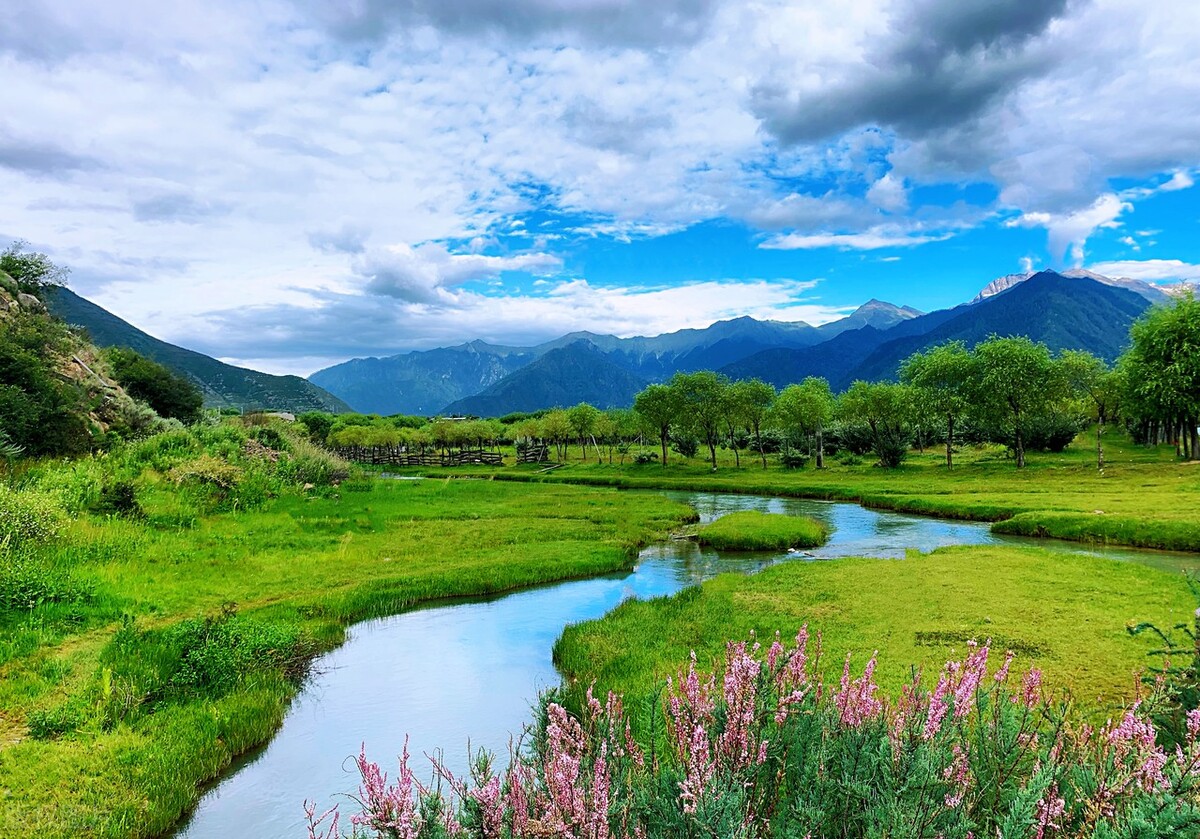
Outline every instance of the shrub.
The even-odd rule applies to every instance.
[[[417,784],[404,749],[396,782],[389,786],[379,766],[360,753],[356,763],[362,779],[353,823],[368,836],[413,839],[500,835],[521,839],[543,836],[679,837],[703,836],[763,839],[770,837],[838,836],[847,839],[886,836],[1006,837],[1195,835],[1199,827],[1200,712],[1189,718],[1184,743],[1169,753],[1155,743],[1156,730],[1138,704],[1103,726],[1064,724],[1061,708],[1042,697],[1040,671],[1012,674],[1013,654],[989,673],[990,648],[971,643],[963,660],[948,662],[931,691],[916,676],[893,705],[882,700],[874,681],[875,657],[855,676],[848,656],[837,684],[823,684],[819,642],[812,648],[806,626],[792,645],[729,642],[723,667],[710,676],[700,671],[695,654],[688,668],[666,683],[662,705],[646,707],[649,748],[634,740],[621,697],[611,694],[602,702],[589,690],[577,716],[551,696],[545,699],[529,751],[515,755],[498,776],[488,755],[477,758],[469,777],[455,778],[438,765],[445,786],[429,789]],[[311,836],[335,836],[327,826],[337,809],[318,816],[314,806],[306,805]]]
[[[338,456],[303,439],[292,440],[290,453],[280,461],[280,470],[283,475],[292,481],[299,484],[332,485],[344,480],[350,475],[350,464]]]
[[[700,443],[696,437],[682,436],[673,436],[671,439],[671,449],[686,458],[693,458],[698,454]]]
[[[133,483],[129,481],[118,480],[102,487],[99,497],[91,506],[92,512],[102,515],[112,515],[132,517],[142,517],[142,511],[136,497],[136,489]]]
[[[81,584],[65,571],[52,567],[43,559],[27,552],[7,554],[0,563],[0,609],[31,610],[48,603],[62,603],[83,602],[89,600],[93,593],[90,586]]]
[[[809,456],[795,451],[790,451],[781,455],[780,460],[781,464],[785,467],[795,469],[802,468],[809,462]]]
[[[66,521],[65,513],[57,499],[46,493],[33,490],[14,490],[6,485],[0,483],[0,546],[15,549],[27,544],[48,541],[58,536]]]
[[[215,487],[221,490],[231,490],[242,480],[243,472],[238,466],[209,454],[203,454],[196,458],[173,467],[168,473],[168,478],[178,485],[194,484]]]
[[[659,459],[659,456],[657,452],[641,451],[635,454],[633,458],[633,463],[637,465],[643,465],[657,463]]]
[[[114,347],[107,350],[105,356],[115,378],[131,396],[146,403],[162,417],[177,419],[185,423],[193,423],[201,418],[203,403],[203,394],[188,378],[177,374],[166,367],[127,348]]]

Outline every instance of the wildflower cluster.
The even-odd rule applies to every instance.
[[[436,790],[417,784],[403,751],[398,779],[390,785],[378,766],[359,756],[361,811],[350,820],[358,835],[404,839],[467,837],[475,839],[638,839],[663,836],[778,837],[830,836],[1007,837],[1198,835],[1200,826],[1200,710],[1187,714],[1185,739],[1165,747],[1152,722],[1153,699],[1133,705],[1115,721],[1097,727],[1072,723],[1065,706],[1043,696],[1040,671],[1012,674],[1013,653],[990,672],[991,643],[969,645],[964,658],[947,663],[929,690],[916,672],[894,705],[879,695],[874,654],[857,676],[848,656],[837,685],[829,690],[820,679],[820,635],[811,640],[806,626],[788,646],[777,636],[765,650],[757,640],[729,643],[722,666],[706,676],[694,653],[685,671],[667,681],[659,723],[637,744],[620,698],[610,693],[603,704],[590,691],[578,715],[549,700],[528,750],[516,750],[504,772],[495,773],[491,754],[478,755],[469,778],[456,778],[435,760]],[[331,839],[339,835],[336,809],[318,817],[309,805],[309,837]]]

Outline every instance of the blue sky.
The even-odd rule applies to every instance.
[[[1200,17],[1192,5],[1111,0],[661,0],[478,0],[197,2],[43,0],[25,3],[0,32],[0,236],[23,239],[72,269],[73,288],[157,336],[260,370],[305,373],[342,360],[482,339],[529,344],[580,328],[623,335],[654,334],[740,315],[825,323],[873,297],[930,311],[962,302],[999,275],[1046,267],[1076,267],[1163,283],[1200,279],[1200,108]]]

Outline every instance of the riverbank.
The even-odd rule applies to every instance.
[[[0,836],[148,837],[163,834],[197,799],[201,783],[218,775],[238,755],[271,738],[312,655],[341,643],[347,624],[445,597],[487,594],[629,568],[639,547],[693,516],[690,509],[657,496],[572,487],[527,488],[488,482],[350,480],[334,493],[283,495],[257,510],[201,516],[170,524],[174,492],[149,481],[139,493],[147,514],[142,520],[80,515],[55,547],[57,557],[89,594],[75,601],[3,612],[4,643],[0,659]]]
[[[1027,468],[1017,469],[998,447],[966,448],[956,456],[954,470],[944,468],[944,455],[933,450],[912,453],[898,469],[880,469],[863,460],[842,463],[830,458],[825,469],[789,469],[773,464],[766,469],[747,456],[738,467],[731,452],[721,451],[717,471],[698,459],[674,458],[668,465],[597,462],[594,451],[588,460],[579,459],[577,449],[564,465],[548,472],[537,466],[413,470],[415,474],[486,477],[499,481],[558,483],[638,489],[661,489],[755,494],[856,502],[873,508],[931,516],[997,523],[997,532],[1174,551],[1200,551],[1200,524],[1194,512],[1200,508],[1200,466],[1176,460],[1172,446],[1142,447],[1114,434],[1106,443],[1106,466],[1102,472],[1096,468],[1094,452],[1085,433],[1072,448],[1057,454],[1030,454]]]
[[[1134,698],[1139,673],[1154,661],[1146,655],[1162,645],[1155,638],[1130,636],[1125,627],[1148,620],[1164,628],[1189,620],[1196,605],[1182,574],[1102,557],[1056,553],[1041,548],[981,545],[943,548],[924,555],[913,551],[902,561],[863,559],[783,563],[751,576],[727,574],[673,596],[642,602],[628,601],[601,619],[568,627],[555,646],[555,661],[576,691],[594,682],[596,692],[611,690],[627,694],[629,707],[659,691],[695,651],[701,670],[708,671],[724,654],[726,640],[756,638],[768,645],[777,632],[790,639],[804,625],[823,638],[822,673],[834,682],[848,653],[860,667],[877,650],[881,664],[876,677],[884,693],[895,699],[915,668],[934,675],[945,661],[965,653],[968,641],[991,642],[994,649],[1015,651],[1021,669],[1035,666],[1045,671],[1048,690],[1069,692],[1086,713],[1096,713]]]

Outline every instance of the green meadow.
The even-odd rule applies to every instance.
[[[501,482],[352,480],[315,496],[288,492],[251,511],[185,514],[179,492],[152,472],[141,477],[138,495],[146,514],[140,519],[81,515],[51,548],[50,572],[84,592],[63,602],[4,611],[0,665],[0,836],[157,836],[197,800],[199,785],[219,774],[236,755],[267,740],[278,726],[313,654],[341,642],[346,624],[439,598],[493,593],[547,582],[607,573],[631,566],[639,546],[690,519],[691,510],[658,496],[563,486],[531,489]]]

